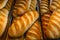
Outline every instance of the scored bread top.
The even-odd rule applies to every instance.
[[[60,8],[60,0],[52,0],[51,4],[50,5],[50,9],[52,12],[57,9]]]
[[[16,0],[16,2],[13,8],[13,12],[12,13],[13,17],[20,16],[24,14],[24,11],[25,13],[28,9],[30,5],[30,1],[32,0]]]
[[[19,17],[17,17],[17,18],[13,20],[12,24],[9,29],[8,32],[9,36],[14,37],[18,37],[24,34],[31,26],[37,19],[39,16],[37,12],[35,11],[30,11],[26,12],[23,16]]]
[[[52,14],[50,18],[48,27],[51,32],[53,35],[52,39],[53,38],[59,38],[60,36],[60,8],[56,10],[55,10]]]
[[[47,12],[49,11],[48,6],[48,0],[41,0],[40,6],[40,10],[41,14],[42,15]]]
[[[14,0],[9,0],[7,3],[7,4],[4,8],[0,10],[0,38],[2,36],[6,28],[7,23],[8,21],[8,17],[9,11],[11,7],[11,5],[13,1]],[[9,8],[8,6],[9,4]],[[10,3],[11,3],[11,4],[10,5]],[[7,10],[7,8],[8,8],[8,9]]]
[[[26,35],[25,39],[28,40],[42,40],[43,38],[42,39],[42,35],[41,32],[42,34],[41,30],[41,26],[39,22],[38,23],[38,19],[27,32]]]

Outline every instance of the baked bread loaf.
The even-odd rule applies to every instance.
[[[39,13],[38,15],[37,11],[27,11],[23,16],[19,17],[17,17],[17,18],[13,20],[12,24],[9,29],[8,32],[9,36],[12,37],[18,37],[24,34],[31,26],[37,19],[39,17]]]
[[[5,7],[9,12],[10,10],[14,0],[8,0],[8,1]]]
[[[8,0],[0,0],[0,9],[4,8],[6,5]]]
[[[60,0],[52,0],[50,7],[50,9],[52,12],[58,8],[60,8]]]
[[[49,11],[48,6],[48,0],[41,0],[40,6],[40,10],[41,14],[42,15],[47,12]]]
[[[44,33],[44,38],[46,38],[50,35],[49,34],[47,29],[50,18],[51,14],[52,13],[48,12],[44,14],[43,14],[41,18],[42,22],[42,25]],[[48,33],[48,34],[47,35],[47,33]]]
[[[47,36],[50,38],[59,38],[60,36],[60,8],[58,9],[53,12],[51,17],[50,18],[48,27],[47,27],[50,32],[48,33],[51,33]]]
[[[26,12],[28,8],[29,0],[28,1],[26,0],[16,0],[16,2],[13,8],[12,14],[14,17],[23,15],[24,13],[25,12]]]
[[[41,35],[42,31],[41,33],[41,27],[38,21],[37,20],[27,32],[26,35],[25,40],[42,40],[42,33]]]
[[[0,38],[2,36],[5,30],[7,24],[8,18],[9,10],[7,10],[4,6],[4,8],[0,10]],[[8,0],[8,2],[11,1],[12,0]],[[7,6],[9,5],[6,5],[6,7]],[[9,2],[11,3],[13,2]],[[8,4],[10,3],[8,3],[6,3]],[[10,4],[9,6],[11,6]],[[10,9],[10,8],[9,7],[9,9]]]
[[[31,0],[31,3],[29,9],[32,10],[36,10],[37,0]]]
[[[3,9],[0,10],[0,37],[1,37],[5,30],[7,24],[8,18],[8,10],[3,8]]]

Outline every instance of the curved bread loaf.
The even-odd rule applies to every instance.
[[[42,40],[42,33],[41,35],[42,31],[41,33],[41,27],[38,21],[36,21],[28,31],[27,31],[25,39],[28,40]]]
[[[55,10],[50,18],[48,28],[51,34],[48,36],[51,38],[59,38],[60,36],[60,9],[56,9],[58,10]]]
[[[39,16],[37,12],[35,11],[30,11],[26,12],[23,16],[19,17],[17,17],[17,18],[13,20],[12,24],[8,31],[9,36],[14,37],[18,37],[24,34],[31,26],[37,19]]]
[[[40,10],[41,14],[42,15],[47,12],[49,11],[48,6],[48,0],[41,0],[40,6]]]
[[[9,10],[8,10],[5,8],[4,8],[0,10],[0,36],[2,36],[5,30],[7,24],[8,18]],[[12,0],[8,0],[8,2],[11,1]],[[8,5],[4,6],[7,7]],[[12,7],[11,6],[11,5],[8,6]],[[8,4],[10,3],[7,3],[7,5]],[[13,2],[9,2],[11,3]],[[10,9],[9,7],[8,9]]]
[[[16,0],[16,2],[13,9],[13,14],[12,14],[14,17],[23,15],[25,11],[26,13],[27,10],[29,5],[28,5],[30,0],[26,1],[28,0]]]
[[[52,12],[58,8],[60,8],[60,0],[52,0],[50,7],[50,9]]]
[[[6,5],[8,0],[0,0],[0,9],[4,8]]]
[[[1,9],[0,12],[0,38],[2,36],[5,30],[7,24],[8,18],[8,10],[4,9]]]
[[[43,14],[41,19],[42,21],[42,25],[44,33],[45,38],[49,36],[48,30],[47,29],[50,18],[51,14],[52,13],[48,12],[44,14]],[[48,34],[47,35],[47,33],[48,33]]]

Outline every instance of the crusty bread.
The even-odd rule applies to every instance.
[[[52,12],[58,8],[60,8],[60,0],[52,0],[50,7],[50,9]]]
[[[4,8],[6,5],[8,0],[0,0],[0,9]]]
[[[37,0],[31,0],[31,3],[29,9],[32,10],[36,10]]]
[[[44,32],[48,39],[49,38],[55,39],[60,37],[60,25],[59,27],[60,23],[60,9],[58,9],[54,11],[51,16],[47,17],[49,16],[45,17],[43,17],[44,19],[42,20],[46,20],[44,21],[46,22],[42,21],[44,30]],[[50,19],[49,20],[49,18],[50,18]],[[48,33],[48,34],[47,35],[47,33]]]
[[[41,19],[42,21],[42,25],[44,33],[44,37],[45,36],[44,38],[47,38],[49,35],[49,33],[47,32],[49,32],[47,28],[48,26],[49,21],[51,14],[52,13],[48,12],[44,14],[43,14]],[[47,33],[48,33],[48,34],[47,35]]]
[[[0,12],[0,38],[2,36],[5,30],[7,24],[8,18],[9,10],[8,10],[5,8],[1,9]],[[7,1],[9,2],[11,0]],[[6,7],[8,5],[4,6]],[[12,3],[11,1],[10,3]],[[8,2],[7,4],[9,4]],[[10,4],[10,6],[11,6],[11,5]],[[10,9],[10,8],[9,7],[9,9]]]
[[[27,32],[26,35],[25,40],[42,40],[42,33],[41,35],[42,31],[41,33],[41,27],[39,22],[37,20]]]
[[[42,15],[47,12],[49,11],[48,6],[48,0],[41,0],[40,6],[40,10],[41,14]]]
[[[17,17],[17,18],[13,20],[12,24],[8,31],[9,36],[14,37],[18,37],[24,34],[31,26],[37,19],[39,16],[37,12],[38,11],[30,11],[26,12],[23,16],[19,17]]]
[[[8,18],[8,11],[6,9],[2,9],[1,11],[0,9],[0,38],[5,30],[7,24]]]
[[[5,7],[9,12],[10,10],[14,0],[8,0],[8,1]]]
[[[26,0],[16,0],[16,2],[13,8],[12,14],[14,17],[23,15],[25,11],[26,12],[28,8],[28,6],[27,8],[28,4],[28,1]]]
[[[44,14],[43,13],[41,20],[42,18],[42,26],[48,26],[49,21],[51,14],[52,13],[48,13],[48,12]]]
[[[58,9],[53,12],[51,17],[50,18],[48,28],[51,34],[48,36],[51,38],[59,38],[60,36],[60,9]]]

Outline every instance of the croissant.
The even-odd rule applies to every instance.
[[[24,34],[30,27],[37,19],[39,16],[37,12],[35,11],[30,11],[26,12],[23,16],[19,17],[17,17],[17,18],[13,20],[12,24],[8,31],[9,36],[12,37],[18,37]]]
[[[14,17],[23,15],[25,11],[26,12],[28,10],[29,6],[31,0],[16,0],[16,2],[13,8],[12,14],[13,16]]]
[[[48,6],[48,0],[41,0],[40,6],[40,10],[41,14],[42,15],[47,12],[49,11]]]
[[[60,9],[56,9],[58,10],[55,10],[50,18],[48,28],[51,34],[50,33],[49,38],[59,38],[60,36]]]
[[[48,33],[48,30],[47,31],[48,23],[49,23],[50,17],[51,16],[51,13],[50,12],[48,12],[42,15],[41,20],[42,20],[42,27],[43,27],[44,35],[46,39],[49,36],[48,34],[50,34]],[[47,33],[48,33],[48,34]]]
[[[25,40],[42,40],[41,28],[41,27],[38,21],[37,20],[27,32],[26,35]]]
[[[0,38],[2,36],[5,30],[7,24],[8,18],[9,10],[8,10],[5,8],[4,8],[0,10]],[[8,2],[11,1],[12,0],[8,0]],[[9,2],[11,3],[13,2]],[[6,3],[8,4],[10,3],[8,3]],[[7,6],[8,5],[6,5],[6,6]],[[10,6],[11,6],[11,5],[10,4]],[[9,7],[9,9],[10,9],[10,8]]]
[[[0,0],[0,9],[4,8],[6,5],[8,0]]]
[[[52,12],[58,8],[60,8],[60,0],[52,0],[50,7],[50,9]]]

